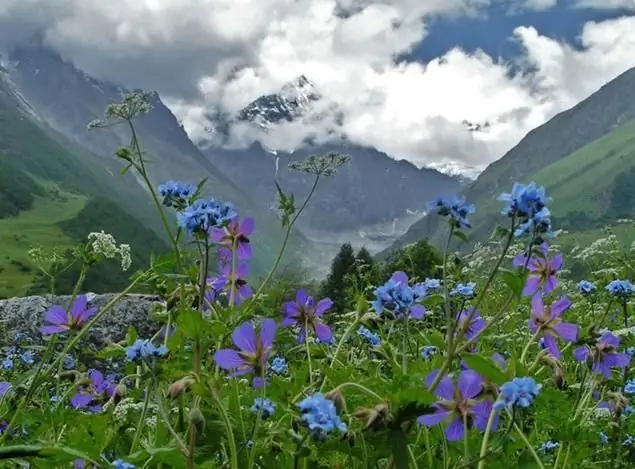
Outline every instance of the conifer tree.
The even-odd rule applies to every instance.
[[[328,297],[332,299],[334,303],[334,311],[345,311],[349,306],[347,303],[347,290],[350,286],[350,281],[347,277],[351,274],[355,274],[355,268],[356,260],[354,251],[350,243],[344,243],[335,257],[332,262],[330,272],[322,285],[321,292],[321,297]]]

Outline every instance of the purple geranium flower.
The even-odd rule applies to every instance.
[[[221,277],[225,279],[226,283],[224,287],[227,291],[228,296],[233,299],[233,304],[238,306],[253,295],[252,289],[246,281],[249,269],[247,264],[243,263],[237,265],[232,276],[232,268],[231,264],[224,265],[221,269]]]
[[[422,425],[433,426],[448,421],[445,431],[446,438],[450,441],[457,441],[466,437],[465,432],[464,419],[467,419],[468,427],[473,425],[484,432],[490,415],[493,410],[493,404],[491,400],[478,400],[474,399],[483,391],[483,378],[477,373],[471,370],[463,370],[459,375],[456,389],[449,375],[444,375],[436,389],[434,394],[442,399],[434,404],[436,412],[418,417],[417,422]],[[429,388],[439,371],[435,369],[426,379],[426,386]],[[498,417],[494,419],[492,430],[496,429],[498,425]]]
[[[234,370],[231,376],[235,377],[244,375],[250,373],[254,375],[252,382],[253,387],[262,387],[264,384],[264,377],[276,330],[276,324],[274,320],[270,319],[265,319],[262,324],[259,337],[257,336],[254,327],[250,322],[246,322],[240,325],[232,334],[232,340],[234,344],[239,350],[229,349],[222,349],[217,351],[214,356],[214,361],[222,368],[226,370]]]
[[[47,335],[61,333],[75,329],[81,329],[86,321],[92,317],[97,312],[97,308],[87,308],[87,299],[85,295],[80,295],[75,300],[69,313],[62,306],[56,305],[52,307],[44,313],[44,318],[49,324],[45,325],[40,328],[41,333]]]
[[[4,381],[2,382],[0,382],[0,397],[3,397],[11,387],[12,386],[11,383]]]
[[[321,341],[326,342],[330,341],[332,337],[332,332],[329,326],[320,321],[321,317],[333,306],[333,301],[329,298],[322,299],[316,304],[314,298],[308,295],[307,290],[301,289],[297,291],[295,301],[286,302],[283,306],[282,312],[285,317],[281,324],[284,327],[297,325],[301,328],[298,337],[298,343],[304,343],[307,335],[307,329],[312,329],[315,334]]]
[[[571,306],[571,302],[568,298],[564,296],[555,301],[550,306],[545,306],[541,295],[535,295],[532,299],[532,309],[529,321],[529,327],[532,333],[542,334],[545,347],[554,358],[561,359],[561,353],[555,337],[559,337],[565,341],[574,342],[577,340],[579,326],[574,324],[562,322],[561,315]]]
[[[611,374],[611,368],[626,368],[630,362],[630,356],[625,353],[618,353],[617,350],[620,344],[620,339],[609,332],[605,332],[600,338],[594,347],[590,347],[586,345],[576,349],[574,353],[575,359],[580,362],[591,360],[592,371],[603,374],[606,378],[610,378]]]
[[[458,328],[457,333],[465,328],[465,336],[467,340],[470,340],[480,333],[485,328],[486,324],[480,315],[481,312],[471,307],[465,310],[464,310],[457,316]]]
[[[555,274],[562,268],[564,259],[562,253],[558,253],[549,259],[548,252],[549,246],[544,242],[540,247],[538,252],[527,261],[526,255],[522,254],[518,255],[513,261],[513,266],[518,267],[523,266],[527,263],[527,267],[529,271],[529,275],[523,291],[523,296],[532,296],[538,291],[541,285],[543,285],[544,294],[548,294],[556,288],[558,281]]]
[[[228,223],[225,227],[212,227],[209,232],[211,240],[216,243],[231,248],[235,246],[238,259],[246,260],[252,257],[252,250],[249,238],[253,232],[255,227],[255,222],[253,218],[246,218],[241,222],[236,218]]]
[[[99,412],[102,407],[100,401],[108,399],[114,395],[116,389],[116,385],[114,381],[114,376],[109,376],[105,378],[101,372],[97,370],[91,369],[88,373],[91,383],[76,394],[70,400],[72,407],[79,409],[87,408],[93,412]]]

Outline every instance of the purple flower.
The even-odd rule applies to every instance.
[[[222,293],[227,285],[227,279],[223,276],[217,276],[213,277],[207,277],[207,283],[204,297],[203,306],[203,311],[208,311],[220,293]]]
[[[243,263],[237,265],[232,276],[232,268],[231,264],[227,264],[221,268],[221,276],[226,280],[225,288],[234,305],[239,305],[252,296],[253,292],[246,280],[249,270],[247,264]]]
[[[618,353],[617,350],[620,344],[620,339],[609,332],[605,332],[600,338],[594,347],[590,347],[586,345],[578,348],[574,351],[574,358],[581,363],[590,359],[592,364],[592,371],[596,373],[600,373],[609,379],[611,375],[611,368],[626,368],[630,362],[630,356],[625,353]]]
[[[78,409],[88,408],[91,412],[99,412],[102,407],[100,401],[104,399],[108,399],[114,395],[116,388],[114,381],[114,377],[110,376],[104,378],[103,374],[97,370],[91,369],[88,373],[91,382],[88,387],[83,389],[72,397],[70,401],[73,408]]]
[[[332,336],[332,332],[329,326],[321,322],[321,318],[333,305],[333,301],[329,298],[322,299],[316,304],[314,298],[308,295],[307,290],[301,289],[297,291],[295,301],[286,302],[283,306],[282,312],[285,317],[281,324],[284,327],[297,325],[301,328],[298,337],[298,342],[303,344],[306,339],[308,328],[312,329],[316,336],[322,341],[327,342],[331,340]]]
[[[69,313],[62,306],[56,305],[52,307],[44,313],[44,319],[50,324],[40,327],[41,334],[47,335],[65,332],[71,330],[81,329],[86,321],[96,314],[98,308],[87,308],[87,299],[85,295],[80,295],[75,300]]]
[[[562,253],[559,253],[550,258],[548,256],[548,245],[543,242],[536,256],[530,258],[527,267],[529,271],[529,275],[523,291],[523,296],[532,296],[538,291],[541,285],[543,285],[543,290],[545,294],[549,294],[556,288],[558,281],[555,275],[562,267],[564,259]],[[527,257],[523,254],[519,254],[514,260],[512,264],[516,267],[524,266],[527,261]]]
[[[85,469],[86,467],[86,462],[82,459],[76,459],[74,462],[74,469]]]
[[[464,418],[468,421],[468,426],[474,425],[479,429],[484,431],[493,408],[492,400],[478,400],[474,399],[483,391],[483,378],[477,373],[471,370],[463,370],[459,375],[456,389],[449,375],[444,375],[435,391],[435,395],[441,399],[434,404],[436,412],[418,417],[417,422],[422,425],[432,426],[448,421],[445,431],[446,438],[450,441],[456,441],[465,438]],[[426,379],[426,386],[429,388],[439,371],[435,369]],[[498,417],[494,419],[492,430],[496,429],[498,425]]]
[[[235,247],[238,259],[249,259],[252,255],[252,250],[249,238],[253,232],[255,227],[255,222],[253,218],[246,218],[241,222],[236,218],[228,223],[226,227],[212,227],[209,232],[212,241],[221,245],[231,248]]]
[[[0,382],[0,397],[3,397],[11,387],[12,386],[11,383],[4,381],[2,382]]]
[[[214,361],[222,368],[226,370],[233,370],[231,376],[235,377],[244,375],[250,373],[254,375],[252,382],[253,387],[262,387],[264,384],[264,377],[276,330],[276,324],[274,320],[270,319],[265,319],[262,324],[259,337],[257,336],[253,325],[249,322],[242,323],[232,334],[232,340],[234,344],[239,350],[229,349],[222,349],[217,351],[214,356]]]
[[[532,333],[542,334],[545,347],[554,358],[561,359],[561,353],[555,337],[558,337],[566,341],[573,342],[577,340],[579,326],[574,324],[562,322],[561,316],[571,305],[571,301],[564,296],[555,301],[550,306],[545,306],[542,297],[538,294],[533,297],[531,303],[532,309],[529,321],[529,327]]]
[[[461,312],[457,317],[458,325],[458,331],[465,329],[465,336],[467,340],[470,340],[476,336],[485,328],[486,324],[480,315],[480,311],[475,310],[471,307]]]

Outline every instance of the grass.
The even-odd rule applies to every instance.
[[[65,248],[75,246],[76,242],[66,235],[58,224],[74,217],[80,212],[87,202],[87,197],[59,190],[51,191],[52,184],[45,184],[48,188],[49,197],[37,197],[32,209],[21,213],[17,216],[0,220],[0,246],[2,246],[2,256],[0,260],[0,297],[11,297],[25,294],[32,282],[37,269],[29,259],[28,252],[31,248],[38,246],[47,247]]]

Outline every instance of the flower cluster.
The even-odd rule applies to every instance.
[[[163,343],[158,347],[153,344],[149,339],[137,339],[133,344],[126,348],[126,356],[129,361],[148,360],[154,357],[164,357],[169,353],[167,348]]]
[[[475,206],[467,203],[465,197],[451,196],[439,196],[435,199],[427,204],[427,209],[430,211],[434,211],[438,214],[445,217],[449,217],[451,225],[458,229],[471,227],[468,217],[476,211]]]
[[[378,334],[372,332],[364,326],[360,326],[357,332],[357,334],[361,336],[368,341],[371,345],[376,347],[380,345],[381,344],[381,340]]]
[[[181,211],[177,213],[177,219],[179,226],[185,230],[190,236],[195,235],[206,235],[211,228],[216,227],[220,227],[230,222],[238,215],[232,204],[224,202],[220,202],[213,199],[197,199]]]
[[[320,321],[323,315],[330,310],[333,305],[333,301],[329,298],[324,298],[316,303],[313,297],[308,295],[307,290],[301,289],[297,291],[295,301],[286,302],[283,306],[283,311],[284,318],[282,322],[282,327],[299,326],[299,333],[297,339],[299,343],[304,343],[310,329],[321,341],[327,342],[331,340],[332,336],[332,332],[329,326]]]
[[[158,186],[158,191],[163,199],[163,205],[176,208],[178,210],[182,210],[189,205],[191,199],[194,195],[196,191],[196,187],[191,183],[169,180]]]
[[[530,407],[534,400],[538,395],[541,389],[542,385],[535,382],[534,378],[528,377],[523,377],[519,378],[515,378],[511,381],[505,383],[501,386],[499,398],[493,407],[499,411],[505,408],[510,409],[517,407],[526,408]]]
[[[332,400],[326,398],[323,394],[318,392],[302,400],[298,405],[301,412],[301,416],[302,420],[309,430],[311,435],[315,439],[320,440],[325,439],[328,434],[337,431],[343,433],[347,433],[347,425],[342,421],[337,412],[336,406]]]
[[[520,223],[513,234],[518,237],[530,233],[538,237],[551,236],[551,222],[550,218],[551,214],[546,205],[551,199],[546,196],[546,192],[544,187],[538,187],[532,182],[527,185],[515,183],[511,193],[502,193],[498,200],[508,203],[501,213],[506,216],[516,218]]]
[[[386,283],[375,290],[375,299],[372,304],[377,314],[381,316],[384,312],[388,312],[396,318],[402,318],[409,315],[416,319],[422,319],[426,313],[425,306],[416,303],[426,297],[427,291],[423,283],[410,287],[407,275],[403,272],[399,271],[394,273]]]
[[[624,299],[631,297],[635,292],[635,286],[630,281],[626,280],[612,280],[606,287],[606,291],[611,295],[617,298]]]

